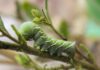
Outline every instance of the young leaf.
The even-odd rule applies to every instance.
[[[18,63],[24,66],[28,66],[26,67],[30,66],[30,63],[31,61],[28,55],[24,54],[26,55],[23,55],[19,54],[21,55],[17,55],[15,58]]]
[[[91,51],[82,44],[80,44],[79,48],[82,49],[85,54],[87,54],[88,58],[91,62],[95,64],[96,63],[93,55]]]
[[[42,12],[38,9],[32,9],[32,15],[34,16],[33,21],[34,22],[39,23],[37,24],[42,23],[43,23],[43,22],[45,19]]]
[[[8,34],[8,32],[5,27],[1,18],[0,16],[0,30]]]
[[[36,17],[40,18],[42,16],[42,12],[40,10],[36,9],[32,9],[32,14],[35,18]]]
[[[27,54],[22,54],[24,55],[20,54],[15,57],[15,58],[17,62],[25,67],[30,68],[32,68],[34,70],[44,70],[41,66],[31,59]]]
[[[83,70],[82,65],[78,63],[76,63],[75,66],[75,70]]]
[[[59,28],[59,32],[65,37],[67,37],[69,34],[68,26],[66,21],[64,20],[62,21],[61,22]]]
[[[35,18],[34,17],[31,13],[31,10],[34,9],[39,9],[37,6],[33,5],[32,5],[27,1],[25,1],[21,6],[22,8],[25,12],[27,16],[31,19]]]
[[[24,45],[28,45],[27,44],[24,38],[15,27],[16,26],[12,25],[11,26],[15,32],[18,37],[19,43],[24,46]]]

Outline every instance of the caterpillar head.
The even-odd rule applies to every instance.
[[[20,26],[19,31],[22,35],[22,37],[23,35],[25,39],[28,40],[32,39],[33,37],[33,32],[32,34],[33,30],[34,26],[35,28],[35,23],[33,22],[25,22]]]

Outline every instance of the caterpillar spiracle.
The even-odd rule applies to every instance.
[[[69,41],[58,40],[47,36],[39,25],[34,23],[35,22],[26,22],[22,24],[19,30],[19,32],[23,35],[21,36],[25,36],[23,37],[27,40],[33,39],[35,42],[40,48],[43,52],[46,52],[50,54],[50,55],[63,56],[67,56],[69,58],[73,58],[75,53],[75,44],[77,43]]]

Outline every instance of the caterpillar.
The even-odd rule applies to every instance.
[[[33,39],[38,46],[39,46],[42,51],[42,52],[46,52],[50,54],[51,55],[61,56],[65,56],[69,58],[73,58],[75,53],[75,44],[77,43],[69,41],[58,40],[50,37],[45,34],[41,27],[37,24],[33,22],[25,22],[20,26],[19,31],[23,37],[27,40],[29,40]]]

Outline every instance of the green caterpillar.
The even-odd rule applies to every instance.
[[[66,41],[60,40],[55,39],[47,36],[43,31],[41,28],[42,27],[38,27],[40,26],[32,22],[26,22],[22,24],[20,28],[20,30],[19,30],[22,35],[23,36],[24,36],[26,40],[28,40],[33,39],[35,42],[40,48],[43,52],[46,52],[50,54],[50,55],[63,56],[68,56],[66,57],[70,58],[74,57],[75,51],[75,42]]]

